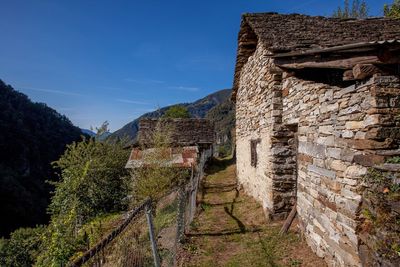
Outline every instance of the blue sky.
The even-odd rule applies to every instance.
[[[35,101],[44,103],[69,117],[74,124],[83,128],[98,126],[105,120],[109,120],[111,130],[115,130],[144,113],[166,105],[183,102],[191,102],[217,90],[231,87],[232,83],[238,34],[241,14],[251,12],[263,12],[298,13],[329,16],[342,1],[336,0],[206,0],[199,1],[189,0],[102,1],[76,0],[0,0],[0,78]],[[370,15],[381,16],[383,4],[392,0],[369,0]]]

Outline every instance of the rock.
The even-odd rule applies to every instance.
[[[345,125],[346,129],[351,130],[361,129],[364,128],[364,122],[362,121],[347,121]]]
[[[345,170],[344,176],[350,178],[360,178],[367,174],[367,168],[362,166],[354,165],[347,167],[346,172]]]
[[[353,131],[347,130],[342,132],[342,137],[345,138],[352,138],[354,135]]]
[[[314,165],[308,165],[307,170],[315,173],[329,178],[334,179],[336,178],[336,172],[322,168],[318,167]]]
[[[383,156],[371,154],[359,154],[354,156],[354,162],[363,166],[369,167],[374,166],[374,165],[383,163],[385,161],[385,157]]]

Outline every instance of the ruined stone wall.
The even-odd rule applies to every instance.
[[[394,86],[390,81],[397,78],[375,76],[364,84],[342,88],[300,80],[294,77],[285,78],[282,83],[283,103],[283,124],[298,124],[298,152],[297,163],[298,167],[297,208],[302,228],[308,243],[318,255],[325,258],[330,266],[360,266],[358,227],[360,223],[360,207],[362,198],[359,190],[362,178],[367,172],[367,167],[383,160],[381,154],[398,147],[396,140],[398,133],[393,131],[395,114],[399,109],[399,97],[382,96],[382,92],[397,90],[389,87]]]
[[[140,120],[139,125],[138,142],[146,147],[153,147],[154,135],[155,131],[168,135],[168,136],[172,145],[185,146],[201,144],[213,144],[215,141],[215,132],[213,123],[206,119],[199,119],[195,118],[185,119],[152,119],[148,118]]]
[[[280,193],[272,188],[278,185],[273,181],[276,174],[277,165],[282,164],[273,154],[285,153],[279,147],[279,140],[274,137],[274,127],[281,123],[281,115],[282,105],[280,80],[282,74],[276,73],[271,59],[267,57],[268,51],[259,43],[255,52],[248,60],[246,64],[242,67],[237,95],[236,106],[236,138],[237,172],[238,180],[248,194],[252,196],[262,204],[267,215],[271,217],[284,216],[282,212],[287,212],[287,206],[282,204],[282,199],[281,195],[287,194],[287,190]],[[252,167],[251,160],[251,142],[256,140],[257,160],[257,165]],[[278,188],[283,188],[281,183]],[[279,211],[279,206],[284,209]],[[285,169],[282,165],[280,170]],[[281,130],[278,126],[277,131]]]

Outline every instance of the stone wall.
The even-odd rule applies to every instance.
[[[379,154],[398,148],[398,143],[394,140],[398,137],[399,131],[396,127],[394,118],[399,110],[399,100],[398,84],[394,82],[397,78],[375,76],[363,84],[342,88],[300,80],[294,77],[283,79],[283,123],[298,124],[298,176],[297,207],[302,227],[308,243],[319,256],[324,257],[330,265],[351,266],[360,266],[360,260],[358,251],[359,245],[358,231],[360,210],[362,198],[359,192],[362,177],[367,174],[367,167],[379,162],[383,161],[384,157]],[[397,95],[392,98],[388,96],[388,92],[397,91]]]
[[[281,125],[282,106],[281,75],[273,66],[272,59],[267,57],[268,51],[259,43],[255,52],[242,68],[236,100],[236,137],[237,171],[238,180],[246,192],[261,203],[268,217],[275,218],[283,218],[290,210],[288,203],[293,203],[295,194],[295,179],[293,182],[294,164],[292,151],[286,149],[283,144],[288,143],[288,136],[283,136],[283,132],[288,133]],[[257,166],[251,166],[251,141],[257,141]]]
[[[284,218],[290,210],[297,196],[297,207],[301,229],[305,234],[307,242],[320,257],[324,257],[330,266],[361,266],[362,260],[360,246],[366,242],[360,242],[361,208],[363,201],[367,201],[360,191],[362,179],[367,173],[368,167],[384,162],[386,156],[399,153],[400,125],[394,118],[400,113],[400,83],[397,77],[376,75],[370,79],[345,88],[303,80],[277,70],[266,49],[259,43],[255,52],[242,67],[236,98],[237,172],[239,182],[248,193],[261,203],[270,218]],[[251,165],[251,140],[258,140],[257,151],[258,161],[256,166]]]
[[[213,144],[215,141],[215,135],[214,126],[208,119],[199,119],[195,118],[191,119],[151,119],[148,118],[140,120],[139,124],[139,129],[138,138],[139,144],[143,145],[146,147],[153,147],[154,132],[159,131],[169,136],[170,141],[172,145],[186,146],[204,144]]]

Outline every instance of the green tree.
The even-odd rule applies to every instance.
[[[21,228],[11,233],[10,238],[8,239],[0,239],[0,266],[12,266],[19,267],[32,266],[34,263],[38,255],[41,244],[41,235],[44,229],[42,226],[34,228]]]
[[[64,116],[42,103],[34,103],[25,95],[17,91],[0,80],[0,204],[0,212],[3,216],[0,222],[0,236],[8,236],[11,232],[20,227],[30,227],[40,224],[48,223],[49,218],[45,211],[49,204],[51,187],[45,180],[56,180],[57,176],[51,166],[51,162],[57,160],[63,153],[67,144],[80,140],[82,132],[76,127]]]
[[[348,18],[367,18],[368,16],[368,7],[365,1],[365,0],[359,1],[361,0],[353,0],[351,4],[351,9],[349,0],[344,0],[344,5],[343,9],[340,5],[334,12],[332,17],[345,19]]]
[[[385,4],[384,7],[384,16],[390,18],[400,18],[400,0],[394,0],[394,1],[391,5]]]
[[[103,122],[101,126],[95,128],[96,136],[100,136],[104,134],[105,133],[109,132],[109,123],[110,122],[106,121],[104,122]]]
[[[69,145],[60,159],[54,163],[54,167],[61,172],[60,182],[55,183],[55,191],[49,209],[51,216],[51,221],[43,237],[44,241],[43,250],[36,263],[40,266],[57,266],[68,261],[71,256],[84,245],[84,237],[81,231],[83,225],[97,216],[116,211],[125,210],[128,204],[127,199],[130,183],[130,178],[124,167],[129,155],[129,151],[124,149],[122,143],[99,142],[92,138],[87,140]]]
[[[190,118],[191,116],[189,112],[186,107],[180,105],[176,105],[169,108],[162,117],[163,118]]]

